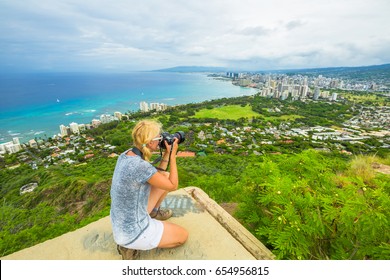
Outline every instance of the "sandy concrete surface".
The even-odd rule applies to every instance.
[[[170,193],[166,198],[162,206],[173,210],[174,214],[169,221],[181,225],[189,231],[189,239],[185,244],[177,248],[169,249],[157,249],[141,252],[140,259],[145,260],[241,260],[274,259],[273,254],[262,244],[216,203],[207,196],[201,189],[190,187]],[[117,253],[116,246],[112,236],[110,217],[107,216],[82,228],[17,252],[1,258],[3,260],[121,260],[121,256]]]

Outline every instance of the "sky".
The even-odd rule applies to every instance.
[[[0,0],[0,71],[43,71],[47,72],[82,71],[117,72],[152,70],[180,66],[210,66],[249,71],[375,65],[390,63],[390,0],[384,0],[235,0],[96,0]]]

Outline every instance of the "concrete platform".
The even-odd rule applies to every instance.
[[[189,239],[183,246],[171,249],[157,249],[141,252],[140,259],[145,260],[241,260],[274,259],[274,255],[258,240],[221,207],[199,188],[189,187],[169,193],[162,206],[174,210],[174,215],[170,221],[181,225],[189,231]],[[112,236],[110,218],[107,216],[82,228],[17,252],[1,258],[3,260],[121,260],[121,256],[117,253],[116,246]]]

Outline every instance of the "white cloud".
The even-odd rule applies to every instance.
[[[82,69],[146,70],[181,65],[208,65],[245,68],[250,70],[263,69],[363,65],[386,63],[390,61],[389,47],[390,35],[386,29],[390,22],[388,15],[390,8],[390,2],[386,0],[337,0],[318,1],[302,0],[293,1],[287,0],[264,1],[250,0],[237,1],[227,0],[202,1],[190,0],[163,1],[153,0],[146,1],[124,0],[111,1],[103,0],[29,0],[23,1],[3,0],[0,4],[0,16],[2,23],[0,27],[0,60],[4,67],[25,67],[63,70]]]

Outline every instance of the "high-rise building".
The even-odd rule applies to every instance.
[[[61,137],[69,136],[68,135],[68,127],[65,126],[61,124],[60,127],[60,133]]]
[[[11,153],[9,154],[15,153],[21,150],[22,148],[20,144],[19,139],[18,137],[14,137],[13,140],[5,143],[1,143],[0,146],[0,154]]]
[[[145,101],[141,101],[143,102],[140,102],[140,108],[141,112],[147,112],[149,111],[149,107],[147,103]]]
[[[152,110],[156,110],[156,112],[159,108],[159,103],[150,103],[150,109]]]
[[[314,100],[318,100],[319,97],[321,92],[320,91],[320,90],[317,86],[314,91],[313,101]]]
[[[169,106],[163,103],[160,103],[160,107],[159,105],[161,111],[163,111],[167,109],[168,107]]]
[[[75,134],[79,134],[80,133],[78,124],[74,122],[72,122],[71,124],[70,122],[70,127],[71,133]]]
[[[308,86],[306,85],[302,85],[300,88],[300,97],[302,98],[306,98],[307,96],[308,90]]]
[[[14,143],[12,144],[19,145],[20,145],[20,142],[18,137],[14,137],[12,141]]]

